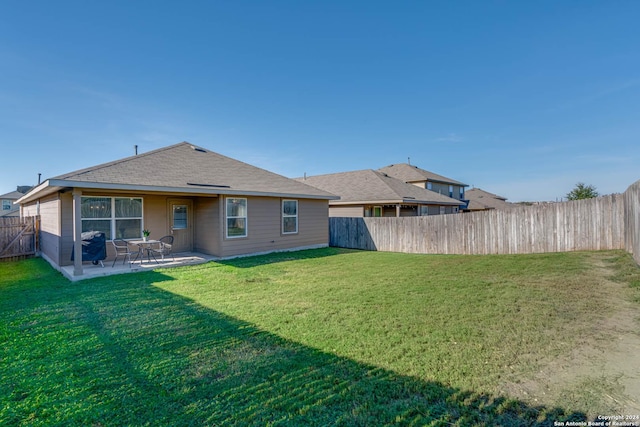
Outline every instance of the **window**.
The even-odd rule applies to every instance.
[[[419,215],[421,216],[425,216],[429,215],[429,207],[425,205],[420,205]]]
[[[141,237],[142,225],[142,198],[106,197],[81,197],[81,211],[82,231],[100,231],[105,233],[107,241],[116,238],[128,239]]]
[[[11,200],[2,200],[2,210],[11,210],[12,206],[12,204]]]
[[[460,198],[461,200],[464,199],[464,187],[460,187]]]
[[[298,232],[298,200],[283,200],[282,205],[282,234],[293,234]]]
[[[453,198],[453,185],[449,185],[449,197]]]
[[[188,211],[186,205],[173,205],[173,222],[172,229],[188,229]]]
[[[100,231],[106,234],[106,240],[112,240],[111,228],[112,226],[112,199],[108,197],[81,197],[81,208],[82,232],[91,231]]]
[[[426,188],[429,190],[432,190],[433,188],[433,186],[431,182],[427,182]]]
[[[440,206],[440,215],[442,215],[446,214],[446,207],[444,206]]]
[[[232,238],[247,237],[247,198],[226,198],[226,238]]]
[[[373,211],[373,216],[376,217],[382,217],[382,207],[380,206],[374,206]]]
[[[115,214],[115,237],[123,239],[138,238],[141,236],[142,224],[142,198],[114,198]]]

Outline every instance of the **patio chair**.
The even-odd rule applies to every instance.
[[[161,237],[157,246],[148,248],[147,251],[154,259],[158,263],[156,255],[160,256],[162,261],[164,261],[166,256],[171,256],[174,262],[175,258],[172,253],[172,247],[174,239],[175,238],[171,235]]]
[[[131,267],[131,255],[135,253],[131,251],[128,244],[125,240],[119,239],[114,239],[112,242],[116,255],[112,267],[114,267],[117,260],[119,256],[123,256],[123,266],[128,258],[129,263],[129,267]]]

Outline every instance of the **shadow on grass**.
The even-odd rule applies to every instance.
[[[259,329],[253,325],[200,305],[191,300],[154,287],[154,283],[171,279],[158,271],[90,280],[58,287],[57,276],[49,279],[52,285],[9,291],[0,305],[0,334],[7,342],[0,350],[0,425],[223,425],[227,426],[266,425],[346,425],[351,426],[392,425],[553,425],[555,421],[586,420],[584,414],[567,412],[562,409],[528,405],[522,402],[453,388],[436,382],[423,381],[307,347]]]
[[[233,258],[214,261],[219,264],[227,265],[239,268],[247,268],[296,260],[312,259],[329,257],[350,252],[356,252],[359,250],[330,247],[325,248],[302,250],[293,252],[275,252],[267,254]]]

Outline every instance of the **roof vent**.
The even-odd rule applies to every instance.
[[[208,152],[204,149],[199,147],[193,146],[191,146],[192,149],[196,151],[205,153]]]

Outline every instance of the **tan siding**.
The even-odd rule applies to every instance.
[[[38,215],[37,208],[37,204],[34,202],[30,204],[22,206],[22,216],[26,217],[31,216],[36,216]]]
[[[329,217],[364,217],[364,206],[361,205],[357,206],[329,206]]]
[[[55,263],[59,264],[60,260],[61,232],[60,221],[60,202],[57,194],[47,197],[40,200],[40,214],[41,218],[40,229],[40,251]],[[36,202],[23,207],[23,214],[26,216],[36,216],[38,211]]]
[[[301,199],[299,202],[299,233],[295,236],[291,236],[291,241],[295,241],[297,246],[320,245],[328,245],[328,203],[324,200],[313,200]]]
[[[250,197],[247,202],[248,208],[248,234],[247,238],[223,239],[222,256],[232,256],[245,254],[265,252],[317,245],[328,245],[328,202],[324,200],[313,200],[299,199],[298,234],[281,234],[281,198]]]
[[[147,229],[151,232],[150,237],[152,239],[158,239],[166,235],[170,234],[169,224],[167,214],[168,213],[167,202],[168,196],[143,196],[143,228]]]
[[[431,191],[441,194],[445,196],[449,196],[449,185],[445,184],[437,183],[433,182],[432,185]]]
[[[192,197],[193,202],[194,250],[217,256],[231,256],[319,245],[328,245],[328,201],[299,199],[299,215],[298,234],[281,234],[281,198],[253,197],[248,198],[248,237],[239,239],[224,239],[224,198]],[[70,259],[73,246],[73,198],[70,192],[57,194],[41,202],[40,208],[42,220],[42,242],[41,249],[51,260],[59,265],[71,265]],[[143,226],[151,231],[151,238],[159,238],[170,233],[170,226],[168,220],[168,196],[163,196],[119,193],[96,191],[85,191],[82,196],[130,196],[143,198]],[[114,255],[112,242],[107,242],[107,262],[112,262]],[[35,211],[35,206],[29,205],[24,208],[26,212]]]
[[[438,183],[436,182],[431,182],[432,186],[431,191],[441,194],[445,196],[454,198],[455,199],[462,199],[462,193],[463,187],[458,185],[452,185],[453,189],[453,193],[450,197],[449,188],[449,184]],[[421,183],[413,183],[423,188],[427,188],[426,181]]]
[[[220,202],[218,198],[198,198],[194,204],[194,216],[195,220],[194,241],[194,247],[196,251],[207,254],[216,255],[220,254],[220,213],[219,204]]]

